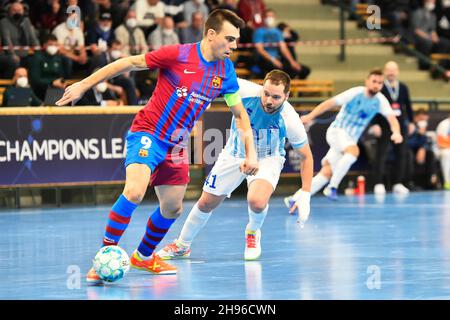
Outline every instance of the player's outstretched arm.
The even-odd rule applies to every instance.
[[[86,91],[103,81],[109,79],[126,72],[136,70],[143,70],[148,69],[144,54],[119,59],[107,65],[81,81],[77,82],[66,88],[62,98],[56,102],[56,105],[61,106],[76,101],[81,98]]]
[[[246,156],[245,160],[241,166],[241,171],[246,174],[251,175],[255,175],[258,170],[258,165],[255,147],[254,143],[253,134],[251,127],[250,121],[247,113],[241,101],[236,104],[230,107],[230,109],[234,116],[237,129],[240,134],[243,141],[245,145]]]
[[[334,98],[330,98],[321,103],[309,113],[308,114],[301,117],[303,124],[307,125],[312,121],[318,116],[331,109],[338,106],[335,99]]]
[[[294,205],[290,210],[290,214],[291,213],[298,209],[299,215],[297,222],[303,227],[309,216],[310,212],[310,193],[314,167],[314,162],[312,153],[309,144],[306,144],[300,148],[294,150],[301,156],[300,174],[302,181],[302,186],[300,194],[296,201]]]
[[[403,139],[402,135],[401,134],[400,127],[399,123],[397,119],[394,115],[389,115],[387,118],[388,121],[392,132],[391,139],[395,144],[399,144],[402,143]]]

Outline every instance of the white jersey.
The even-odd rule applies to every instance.
[[[245,108],[249,116],[254,137],[257,154],[259,159],[274,156],[285,156],[285,144],[287,138],[294,149],[300,148],[306,144],[308,140],[306,132],[298,114],[290,103],[286,101],[276,113],[269,114],[264,111],[261,102],[261,98],[262,86],[242,79],[238,79],[239,91]],[[240,138],[236,126],[234,116],[231,123],[231,133],[229,138],[225,147],[225,151],[232,156],[240,158],[245,158],[245,149],[244,144]]]
[[[450,139],[450,118],[447,118],[439,123],[436,129],[436,133],[438,137],[441,137],[445,139]]]
[[[342,106],[339,112],[330,127],[344,129],[353,140],[357,142],[362,133],[375,115],[379,113],[386,117],[394,114],[386,97],[380,92],[372,97],[367,97],[365,94],[365,86],[359,86],[347,90],[334,97],[336,104]]]

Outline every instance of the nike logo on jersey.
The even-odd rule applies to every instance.
[[[188,69],[184,69],[184,73],[187,74],[193,74],[197,72],[191,71],[186,70]]]

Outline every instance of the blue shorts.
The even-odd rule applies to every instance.
[[[151,134],[146,132],[133,132],[129,131],[126,140],[127,142],[125,168],[130,164],[135,163],[145,164],[154,172],[155,168],[162,162],[163,162],[169,149],[171,146],[155,137]]]

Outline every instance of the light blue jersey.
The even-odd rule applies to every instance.
[[[274,156],[285,156],[285,146],[287,138],[294,149],[300,148],[308,142],[307,135],[299,116],[290,103],[286,101],[276,113],[269,114],[264,111],[261,102],[261,98],[262,86],[242,79],[238,79],[238,83],[240,88],[239,92],[241,96],[244,106],[248,113],[253,131],[257,154],[259,159]],[[231,133],[229,138],[225,147],[225,151],[234,157],[245,158],[245,149],[244,144],[238,134],[234,116],[231,123]]]
[[[386,117],[394,114],[386,97],[380,92],[371,98],[365,95],[365,86],[360,86],[349,89],[334,97],[336,104],[342,106],[336,118],[330,126],[330,128],[343,128],[353,140],[357,142],[362,133],[375,115],[379,113]]]

